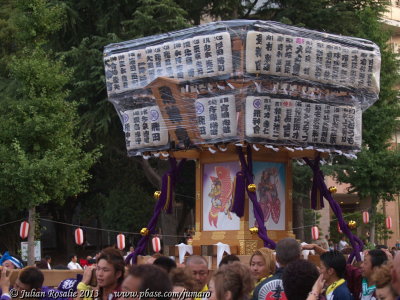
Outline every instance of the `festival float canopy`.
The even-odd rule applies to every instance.
[[[162,209],[171,210],[173,191],[180,170],[185,159],[198,159],[202,152],[207,151],[213,154],[227,151],[237,153],[242,169],[237,175],[230,210],[240,217],[244,214],[244,194],[246,190],[253,204],[258,226],[258,234],[266,246],[274,248],[275,243],[267,237],[262,210],[258,204],[253,175],[252,151],[266,150],[269,156],[281,151],[289,152],[289,158],[303,158],[314,171],[314,180],[311,198],[313,209],[323,205],[323,196],[327,199],[339,221],[340,227],[349,238],[357,258],[363,243],[352,234],[342,217],[340,207],[333,199],[319,168],[321,156],[333,154],[342,154],[352,158],[361,148],[362,112],[374,103],[379,96],[380,52],[378,46],[367,40],[324,33],[267,21],[236,20],[211,23],[182,30],[109,45],[104,50],[105,75],[109,100],[113,103],[123,126],[128,156],[158,157],[171,160],[171,169],[163,176],[163,187],[152,219],[143,232],[144,239],[154,232],[157,217]],[[183,159],[177,165],[176,158]],[[144,249],[137,248],[137,253]]]

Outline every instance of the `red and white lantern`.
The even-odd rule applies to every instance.
[[[366,211],[364,211],[363,214],[363,222],[364,224],[368,224],[369,222],[369,213]]]
[[[313,226],[311,229],[312,239],[314,240],[318,240],[319,236],[319,230],[317,226]]]
[[[84,237],[83,230],[81,228],[77,228],[75,231],[75,241],[77,245],[82,245],[84,242]]]
[[[343,233],[340,227],[339,221],[337,224],[337,229],[340,234],[342,234]]]
[[[387,218],[386,216],[386,227],[387,229],[391,229],[392,227],[392,219],[389,215]]]
[[[160,238],[156,236],[156,238],[155,236],[152,240],[152,244],[153,250],[155,252],[160,252],[161,250],[161,245]]]
[[[117,247],[120,251],[121,250],[125,249],[125,235],[123,234],[118,234],[117,237]]]
[[[23,221],[21,224],[20,229],[20,235],[21,239],[26,239],[28,237],[30,225],[29,224],[27,221]]]

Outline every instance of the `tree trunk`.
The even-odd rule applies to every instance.
[[[28,245],[28,264],[29,266],[33,266],[35,262],[35,231],[36,225],[35,214],[36,212],[35,207],[33,207],[29,209],[29,220],[30,228],[29,226]]]
[[[370,234],[370,244],[371,242],[374,246],[375,245],[376,233],[376,229],[375,231],[376,225],[376,224],[375,220],[377,211],[376,207],[377,203],[377,199],[373,198],[371,198],[371,216],[370,221],[371,219]]]

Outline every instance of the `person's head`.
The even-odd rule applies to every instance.
[[[391,274],[393,267],[392,263],[386,262],[380,266],[375,268],[373,273],[371,277],[372,282],[376,285],[376,295],[378,300],[395,300],[397,295],[397,294],[391,285]]]
[[[102,250],[97,260],[96,273],[96,277],[99,288],[108,288],[120,285],[122,282],[124,277],[125,265],[123,257],[117,249],[110,247]]]
[[[18,291],[29,291],[34,290],[32,289],[40,290],[43,284],[44,280],[44,276],[42,272],[36,267],[27,267],[23,269],[22,269],[16,281],[15,280],[14,288]]]
[[[88,261],[90,260],[93,259],[93,257],[89,255],[86,257],[87,262]]]
[[[181,292],[183,291],[196,292],[196,283],[194,279],[190,270],[183,268],[175,268],[169,273],[169,277],[171,281],[173,288],[173,292]]]
[[[162,256],[158,258],[153,262],[153,264],[158,266],[162,268],[168,273],[173,269],[177,267],[176,262],[171,259],[170,258],[165,256]]]
[[[45,259],[41,259],[43,260],[36,262],[36,264],[35,264],[37,268],[42,269],[48,269],[47,261]]]
[[[233,262],[232,264],[224,265],[214,274],[210,289],[211,295],[215,294],[217,299],[233,300],[237,300],[246,299],[252,290],[254,286],[254,282],[252,276],[251,276],[249,267],[238,262]]]
[[[392,288],[396,291],[399,296],[400,294],[400,254],[398,254],[394,257],[393,266],[393,267],[391,271],[392,281]]]
[[[306,260],[298,259],[288,264],[285,268],[282,275],[282,281],[285,294],[288,300],[306,299],[313,286],[315,282],[318,278],[319,274],[318,270],[314,264]]]
[[[150,293],[153,292],[161,293],[161,297],[154,297],[151,299],[165,299],[162,295],[166,292],[172,292],[172,285],[170,280],[167,274],[164,270],[157,266],[146,264],[142,265],[134,265],[129,268],[127,275],[123,281],[121,287],[121,292],[138,292],[138,293],[146,291]],[[139,299],[148,299],[150,298],[142,297]],[[133,298],[126,298],[131,300]]]
[[[208,268],[208,264],[206,260],[203,256],[194,255],[187,257],[185,264],[187,268],[191,271],[194,278],[197,284],[197,291],[199,291],[207,284],[209,271]]]
[[[231,255],[227,255],[222,258],[220,262],[219,267],[223,266],[221,265],[229,264],[235,261],[240,261],[239,257],[233,254]]]
[[[323,253],[320,257],[321,263],[320,268],[320,272],[323,276],[327,283],[330,284],[335,281],[339,279],[344,277],[344,275],[346,268],[346,260],[344,256],[341,252],[334,250]]]
[[[378,267],[388,260],[388,259],[384,251],[379,249],[373,249],[375,250],[371,250],[365,255],[364,260],[361,265],[362,275],[362,276],[366,278],[370,278],[372,274],[375,267]]]
[[[44,258],[47,263],[51,263],[51,256],[47,255],[44,257]]]
[[[72,254],[72,256],[71,254],[69,258],[71,262],[77,263],[77,255],[75,254]]]
[[[342,234],[341,240],[344,241],[346,240],[346,237],[343,235]]]
[[[134,252],[134,247],[132,246],[130,246],[129,251],[129,252],[133,253],[131,252]]]
[[[293,261],[300,259],[301,252],[301,248],[300,245],[295,239],[291,238],[286,238],[279,241],[276,246],[276,259],[280,265],[281,266],[285,266]]]
[[[10,255],[8,251],[6,251],[0,259],[0,265],[9,269],[19,269],[23,268],[23,264],[22,263],[19,259],[14,256]]]
[[[254,252],[250,259],[250,270],[252,275],[257,281],[274,273],[276,268],[276,263],[275,256],[272,250],[267,248],[260,248]]]

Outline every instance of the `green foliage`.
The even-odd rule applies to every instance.
[[[64,87],[70,79],[71,71],[66,68],[62,60],[55,60],[52,56],[52,52],[44,50],[47,35],[60,27],[61,10],[47,1],[20,1],[12,20],[19,32],[28,28],[33,30],[17,36],[17,43],[24,44],[24,48],[16,51],[7,66],[10,71],[10,80],[14,83],[13,90],[8,89],[2,96],[0,108],[0,198],[5,207],[15,207],[19,209],[24,209],[51,201],[63,202],[66,197],[77,194],[85,190],[85,182],[89,177],[88,170],[98,156],[97,150],[87,153],[82,150],[85,138],[76,136],[76,128],[78,124],[78,117],[75,103],[66,101],[69,92]]]
[[[185,18],[186,12],[181,8],[172,0],[139,0],[140,5],[137,10],[133,14],[131,20],[124,21],[123,24],[126,28],[127,32],[131,34],[131,36],[140,37],[163,33],[174,30],[189,27],[187,21]]]

